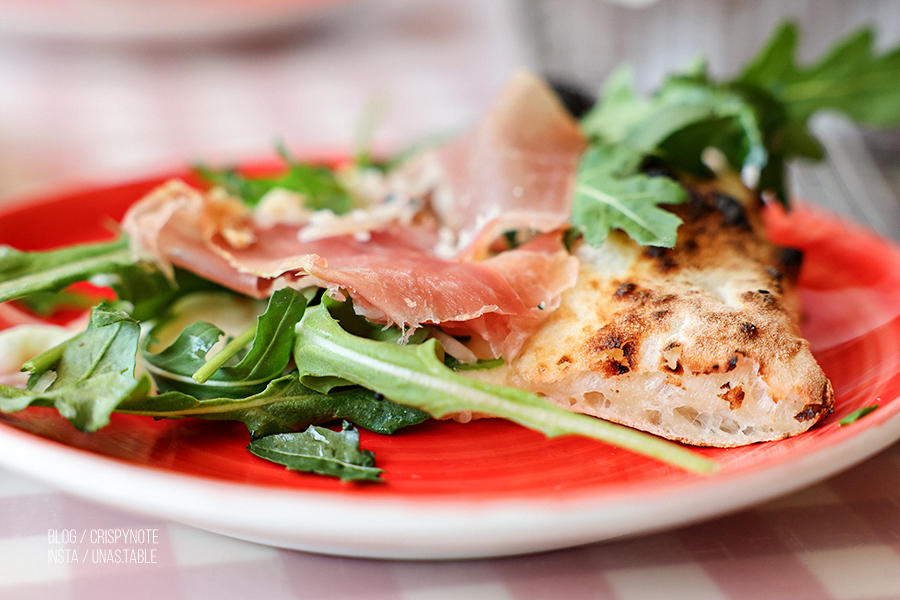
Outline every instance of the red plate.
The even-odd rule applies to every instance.
[[[777,242],[803,249],[805,257],[800,283],[807,316],[805,332],[836,393],[836,412],[811,431],[796,438],[735,449],[705,449],[701,452],[722,464],[720,473],[708,477],[693,475],[601,443],[574,437],[551,439],[503,421],[486,420],[465,424],[432,421],[388,437],[362,432],[362,447],[374,451],[386,481],[380,484],[346,484],[331,479],[286,471],[245,451],[249,436],[241,424],[187,420],[159,421],[115,414],[110,425],[95,434],[81,433],[51,410],[34,408],[0,417],[0,463],[89,498],[277,546],[359,556],[434,558],[490,556],[555,548],[667,527],[741,508],[817,481],[862,460],[900,438],[900,250],[874,234],[800,206],[787,215],[773,209],[766,214],[770,233]],[[6,206],[0,209],[0,243],[31,251],[111,236],[111,227],[130,204],[161,181],[154,180]],[[837,421],[855,409],[874,404],[880,408],[851,426],[840,427]]]

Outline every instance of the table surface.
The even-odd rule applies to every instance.
[[[273,15],[270,30],[256,22],[251,35],[232,30],[125,33],[71,17],[72,30],[40,28],[26,19],[19,31],[0,30],[0,201],[119,181],[177,169],[197,160],[220,164],[271,157],[276,139],[301,152],[332,152],[354,145],[363,115],[380,114],[374,146],[393,150],[431,134],[460,127],[480,112],[516,66],[558,70],[592,83],[597,76],[549,42],[565,23],[577,23],[566,10],[599,10],[588,3],[421,0],[385,0],[378,2],[334,3],[320,14]],[[900,443],[853,468],[804,490],[739,513],[661,533],[536,555],[460,562],[377,561],[315,555],[265,547],[91,503],[11,472],[0,471],[0,598],[107,599],[348,598],[414,599],[641,598],[742,599],[900,599]],[[897,176],[900,148],[896,134],[860,132],[842,122],[826,119],[817,124],[833,158],[826,164],[798,166],[791,172],[797,191],[897,238],[900,230]],[[68,547],[59,537],[72,528],[78,532],[117,529],[154,532],[143,548],[156,558],[151,564],[118,564],[50,560],[49,552]],[[610,4],[601,9],[634,21],[639,10],[641,23],[672,14],[671,4],[639,9]],[[0,22],[11,7],[55,5],[50,3],[0,2]],[[565,48],[583,48],[567,38]],[[104,549],[98,544],[78,548]]]

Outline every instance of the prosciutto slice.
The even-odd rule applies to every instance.
[[[251,297],[262,298],[267,296],[266,285],[255,275],[238,271],[222,256],[213,250],[208,239],[214,234],[210,229],[210,220],[206,211],[209,201],[205,195],[179,180],[171,180],[152,191],[127,211],[121,225],[131,242],[132,254],[138,259],[157,264],[164,272],[171,276],[176,265]]]
[[[487,343],[490,352],[478,354],[480,359],[499,355],[509,360],[516,355],[528,337],[539,329],[549,315],[560,305],[562,292],[576,285],[579,268],[578,260],[564,249],[559,232],[541,236],[517,249],[501,253],[484,261],[486,265],[505,275],[509,283],[529,309],[530,313],[527,317],[512,317],[489,313],[464,322],[452,322],[441,324],[445,331],[454,335],[473,336]]]
[[[572,185],[585,142],[575,122],[547,86],[532,74],[518,73],[485,119],[469,132],[398,173],[417,189],[423,171],[438,174],[438,183],[421,203],[417,194],[410,194],[408,206],[422,206],[423,213],[396,219],[342,219],[338,232],[355,223],[376,223],[361,230],[323,237],[313,223],[259,223],[241,203],[214,192],[201,193],[180,182],[170,182],[135,205],[122,223],[139,257],[156,261],[166,270],[175,264],[250,296],[265,297],[280,286],[325,288],[332,297],[351,297],[358,312],[375,321],[409,330],[430,324],[471,341],[470,348],[480,357],[514,357],[524,341],[558,305],[562,292],[576,283],[578,264],[563,248],[560,232],[568,222]],[[491,256],[493,244],[507,231],[524,231],[536,236],[527,245]],[[439,244],[448,230],[456,239],[456,251],[447,257]]]
[[[376,322],[413,328],[428,324],[439,325],[459,335],[475,335],[486,342],[492,356],[512,357],[530,332],[536,329],[557,304],[562,291],[573,285],[577,277],[577,260],[564,251],[560,235],[544,236],[519,249],[507,251],[483,262],[470,261],[458,262],[436,257],[410,241],[416,238],[401,231],[375,233],[365,242],[349,235],[302,243],[283,228],[277,232],[261,234],[257,243],[245,249],[230,249],[229,260],[237,270],[272,277],[289,273],[301,275],[294,285],[315,285],[326,289],[334,296],[350,295],[359,313]]]
[[[507,231],[532,230],[546,233],[565,226],[570,216],[570,204],[578,163],[587,143],[576,122],[545,82],[532,73],[520,71],[513,76],[497,101],[482,120],[466,133],[413,164],[412,168],[421,171],[437,171],[436,177],[445,188],[434,194],[432,205],[442,224],[456,235],[456,247],[451,253],[462,258],[483,258],[495,239]]]
[[[520,248],[504,252],[486,261],[453,261],[434,256],[427,248],[430,237],[405,226],[371,234],[365,242],[351,235],[301,242],[300,226],[286,225],[246,230],[239,236],[222,232],[221,207],[182,183],[169,183],[133,206],[123,221],[123,228],[132,238],[138,254],[162,264],[180,266],[235,290],[256,297],[265,297],[278,286],[322,287],[335,296],[351,296],[357,311],[374,321],[409,329],[429,325],[448,326],[456,335],[475,336],[490,350],[479,355],[513,357],[529,332],[535,330],[556,303],[563,290],[573,285],[577,274],[577,261],[562,248],[561,235],[543,236]],[[236,237],[251,241],[234,247],[228,240]]]

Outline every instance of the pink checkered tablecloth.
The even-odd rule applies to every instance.
[[[203,599],[250,598],[338,600],[436,600],[440,599],[541,600],[548,598],[634,600],[661,598],[689,598],[693,600],[883,600],[900,598],[900,444],[839,476],[747,511],[658,534],[529,556],[457,562],[382,561],[324,556],[277,549],[232,539],[178,524],[135,516],[86,502],[9,473],[0,473],[0,599]],[[105,562],[95,553],[137,548],[145,551],[146,561],[121,564]],[[142,543],[103,544],[96,531],[118,529],[144,536]],[[77,551],[80,562],[48,560],[48,552]],[[67,544],[62,538],[69,529],[83,538]]]
[[[290,24],[265,37],[258,22],[251,37],[211,36],[181,28],[168,39],[147,28],[132,41],[120,30],[103,29],[93,41],[89,22],[69,37],[50,27],[0,28],[0,200],[134,178],[174,170],[197,160],[226,163],[270,157],[275,139],[302,151],[333,152],[353,145],[361,114],[382,113],[374,141],[379,147],[395,148],[467,122],[484,107],[514,67],[534,62],[514,2],[469,0],[375,0],[339,4],[311,19],[280,17]],[[660,533],[536,555],[484,560],[433,562],[380,561],[315,555],[243,542],[175,523],[136,515],[74,497],[19,474],[0,469],[0,599],[267,599],[498,600],[560,598],[735,600],[873,600],[900,599],[900,445],[896,444],[859,465],[809,488],[738,513]],[[143,550],[143,561],[124,563],[96,560],[100,553],[126,548]],[[113,529],[137,536],[128,543],[98,538]],[[45,0],[34,6],[72,4]]]

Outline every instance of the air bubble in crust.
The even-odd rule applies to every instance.
[[[674,409],[675,414],[688,422],[695,427],[700,428],[707,428],[708,415],[700,412],[695,408],[688,406],[680,406]]]
[[[656,410],[645,410],[645,416],[650,424],[657,426],[661,424],[662,418],[660,411]]]
[[[605,409],[611,407],[611,401],[603,393],[595,391],[587,391],[583,396],[585,401],[592,405]]]
[[[723,419],[719,425],[719,429],[724,432],[728,434],[737,434],[740,430],[740,426],[735,420],[726,418],[727,419]]]

